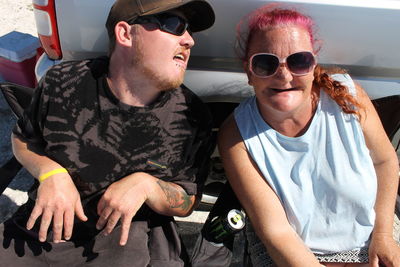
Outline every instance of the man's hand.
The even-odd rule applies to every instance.
[[[391,234],[387,234],[373,233],[369,250],[369,265],[372,267],[378,267],[382,265],[389,267],[396,267],[400,266],[400,247],[396,243]]]
[[[187,216],[193,209],[196,197],[187,195],[184,189],[178,185],[170,182],[165,182],[155,177],[143,172],[138,172],[127,176],[109,186],[98,203],[97,212],[100,217],[95,227],[99,230],[104,228],[103,233],[107,235],[114,229],[119,220],[121,221],[121,230],[120,245],[125,245],[128,239],[129,231],[132,219],[143,204],[145,203],[154,211],[160,214],[171,216]]]
[[[61,241],[63,231],[64,229],[64,237],[67,241],[71,237],[73,228],[74,218],[75,213],[79,219],[83,221],[87,220],[83,210],[79,194],[71,178],[68,173],[59,173],[52,176],[42,182],[39,186],[35,205],[27,223],[27,229],[31,230],[39,216],[42,216],[39,233],[39,240],[42,242],[46,241],[47,234],[50,223],[53,222],[53,240],[56,244]]]
[[[110,185],[105,192],[99,202],[97,208],[97,212],[100,217],[95,227],[99,230],[104,228],[103,233],[106,235],[112,232],[119,220],[121,220],[121,231],[120,244],[121,246],[125,245],[128,239],[129,231],[131,223],[133,217],[142,205],[147,200],[147,182],[144,176],[141,178],[134,174],[126,177]]]

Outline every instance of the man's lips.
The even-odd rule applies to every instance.
[[[174,58],[174,59],[178,59],[179,61],[179,59],[183,61],[185,61],[185,57],[181,54],[177,54],[179,55],[175,55]]]
[[[174,61],[175,61],[181,66],[185,68],[186,68],[187,63],[189,55],[189,53],[187,53],[183,51],[183,52],[178,53],[173,57]]]
[[[179,51],[181,52],[177,52],[174,57],[174,60],[179,60],[186,63],[189,57],[189,52],[187,51]]]

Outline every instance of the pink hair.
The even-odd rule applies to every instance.
[[[236,29],[237,35],[236,51],[239,57],[242,61],[246,61],[249,57],[248,52],[249,45],[253,37],[256,32],[270,29],[276,27],[289,25],[292,26],[298,26],[306,29],[309,34],[310,40],[315,54],[320,50],[319,43],[315,38],[315,22],[309,17],[299,12],[292,8],[283,8],[281,4],[273,3],[261,7],[252,12],[239,22]],[[346,86],[342,85],[338,82],[333,80],[330,76],[331,73],[344,73],[344,70],[336,69],[325,69],[318,64],[314,70],[314,77],[313,86],[314,90],[319,90],[323,89],[342,109],[345,113],[354,114],[360,119],[361,117],[361,111],[364,107],[350,94]],[[245,19],[247,22],[247,29],[243,29]]]
[[[288,25],[295,25],[306,29],[309,34],[311,43],[314,48],[314,52],[318,52],[316,46],[317,42],[315,38],[315,23],[311,18],[293,9],[285,8],[280,4],[272,3],[261,7],[255,10],[242,19],[236,27],[237,37],[237,45],[236,49],[239,57],[242,61],[248,59],[248,48],[252,38],[256,32],[276,27]],[[247,29],[244,29],[245,19],[247,22]]]

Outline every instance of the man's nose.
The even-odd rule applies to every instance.
[[[182,37],[181,40],[181,45],[185,46],[185,47],[189,48],[193,47],[195,43],[194,40],[191,35],[188,31],[184,31],[186,32],[180,37]]]

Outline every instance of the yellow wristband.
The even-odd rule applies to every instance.
[[[68,171],[64,168],[58,168],[43,174],[39,176],[38,180],[40,181],[38,182],[42,182],[51,176],[55,174],[62,173],[67,173]]]

